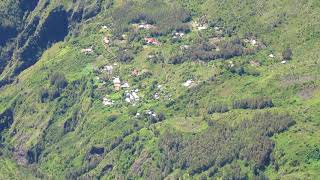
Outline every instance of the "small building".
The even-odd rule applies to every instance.
[[[105,45],[109,45],[110,41],[108,37],[106,35],[103,39],[103,41]]]
[[[104,97],[103,100],[103,105],[106,106],[112,106],[114,103],[115,102],[111,100],[106,97]]]
[[[136,91],[135,90],[129,91],[131,92],[127,91],[125,94],[125,98],[124,96],[126,102],[133,104],[134,104],[140,100],[140,99]]]
[[[229,67],[234,67],[235,66],[233,62],[234,61],[228,61],[229,65]]]
[[[115,90],[118,91],[122,90],[121,89],[121,82],[119,77],[115,77],[113,80]]]
[[[216,43],[220,42],[224,40],[224,38],[222,37],[217,36],[217,37],[210,38],[209,41],[212,43]]]
[[[160,46],[161,44],[160,43],[157,39],[153,38],[146,38],[144,39],[146,44]]]
[[[121,89],[121,84],[114,84],[114,87],[116,91],[120,91]]]
[[[91,48],[84,48],[86,49],[81,49],[81,52],[87,55],[90,54],[94,53],[93,52],[93,49]]]
[[[138,27],[140,29],[144,29],[148,30],[150,29],[154,29],[157,28],[153,25],[149,24],[139,24]]]
[[[256,67],[260,66],[260,63],[257,61],[250,61],[250,65]]]
[[[188,45],[181,45],[180,48],[182,50],[187,50],[191,47]]]
[[[259,42],[254,38],[256,37],[252,37],[248,39],[244,39],[243,42],[251,44],[253,46],[257,46],[255,47],[259,46]]]
[[[128,82],[126,82],[122,84],[121,87],[122,88],[130,88],[130,84],[129,86]]]
[[[160,98],[160,97],[159,93],[155,93],[153,97],[154,97],[155,100],[159,100]]]
[[[208,29],[209,26],[208,25],[206,22],[198,22],[196,21],[192,23],[192,26],[198,30],[199,30],[199,31]]]
[[[288,62],[284,60],[280,62],[282,63],[280,64],[286,64]]]
[[[215,31],[219,31],[223,28],[215,26],[214,29]]]
[[[186,87],[191,87],[194,83],[194,81],[190,79],[191,80],[187,80],[185,83],[181,84]]]
[[[156,117],[157,117],[157,113],[152,110],[146,110],[145,113],[145,115]]]
[[[171,35],[173,35],[173,39],[179,39],[183,37],[184,35],[185,37],[185,33],[183,32],[176,32]]]
[[[270,54],[269,57],[270,58],[274,58],[275,57],[274,54]]]
[[[199,31],[200,30],[204,30],[208,29],[208,26],[206,25],[202,25],[197,27]]]
[[[135,100],[138,101],[140,99],[136,92],[134,91],[131,93]]]
[[[109,65],[105,65],[107,66],[104,66],[103,70],[106,71],[110,76],[113,72],[113,66]]]
[[[250,43],[252,46],[256,46],[257,45],[257,41],[255,39],[251,39],[250,42]]]
[[[134,69],[131,73],[132,76],[139,76],[140,75],[140,71],[138,69]]]

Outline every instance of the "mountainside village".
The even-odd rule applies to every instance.
[[[150,97],[146,97],[138,87],[134,87],[129,83],[128,79],[123,78],[119,73],[119,69],[121,69],[121,63],[116,62],[110,65],[110,63],[97,68],[96,80],[104,86],[113,87],[113,93],[105,95],[102,100],[103,105],[112,107],[113,106],[120,103],[127,103],[134,106],[141,102],[141,99],[145,98],[149,99],[150,98],[156,101],[168,100],[172,100],[172,95],[166,89],[166,85],[162,85],[158,84],[155,92]],[[197,34],[202,31],[208,31],[214,35],[209,38],[209,46],[213,46],[212,50],[216,53],[228,51],[223,48],[228,48],[225,43],[229,43],[233,37],[232,35],[227,35],[223,26],[211,26],[206,22],[198,21],[193,21],[189,24],[191,31],[175,31],[169,36],[173,42],[180,42],[180,51],[184,52],[188,52],[192,51],[191,48],[196,48],[197,44],[181,44],[186,37],[190,39],[192,35]],[[219,56],[217,58],[227,59],[231,57],[248,53],[252,53],[261,49],[265,48],[264,43],[260,41],[254,36],[251,35],[243,39],[239,39],[237,43],[241,46],[243,53],[232,55],[227,57]],[[118,46],[119,38],[121,42],[128,43],[128,39],[127,34],[123,34],[120,38],[113,37],[111,32],[111,28],[106,25],[101,25],[101,31],[103,35],[102,42],[107,51],[114,46]],[[146,35],[143,39],[142,44],[145,49],[162,49],[162,43],[158,40],[158,36],[151,37]],[[156,25],[146,23],[145,21],[140,23],[134,23],[131,25],[134,32],[144,34],[157,28]],[[130,77],[148,76],[148,72],[152,74],[149,69],[143,69],[136,67],[126,74]],[[186,89],[193,88],[202,82],[195,79],[188,79],[179,85]],[[93,46],[81,49],[81,52],[89,56],[94,54],[94,44],[91,45]],[[145,58],[151,62],[157,63],[156,61],[159,59],[158,54],[150,53]],[[289,59],[284,59],[271,53],[266,58],[273,59],[280,59],[280,64],[286,64]],[[252,67],[259,67],[261,63],[257,60],[252,60],[249,62]],[[200,58],[196,61],[207,66],[208,64],[206,59],[202,59],[200,54]],[[234,61],[225,61],[229,68],[234,68]],[[120,94],[121,98],[113,98],[115,94]],[[163,57],[161,57],[161,63],[164,63]],[[124,53],[129,49],[123,49]],[[216,59],[215,55],[212,59]],[[208,51],[204,51],[205,54]]]

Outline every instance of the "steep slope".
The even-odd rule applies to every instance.
[[[0,31],[5,34],[0,41],[0,58],[1,62],[0,71],[0,86],[2,86],[13,81],[16,76],[29,67],[36,63],[43,52],[53,44],[63,40],[80,22],[96,15],[102,7],[102,1],[93,2],[91,0],[78,2],[42,1],[37,0],[29,1],[16,1],[6,0],[1,3],[2,11],[0,14],[2,21]]]
[[[2,77],[17,77],[13,82],[2,87],[0,94],[0,129],[1,141],[0,154],[5,168],[0,170],[4,176],[20,171],[20,175],[32,175],[41,179],[98,179],[176,179],[180,178],[191,179],[316,179],[319,175],[320,161],[319,157],[320,93],[319,34],[320,3],[314,0],[302,1],[226,0],[184,1],[91,1],[51,1],[47,3],[40,1],[31,13],[13,27],[22,27],[2,41],[7,43],[12,38],[18,41],[12,45],[14,55],[8,59]]]

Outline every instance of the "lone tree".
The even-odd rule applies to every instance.
[[[293,53],[292,52],[291,48],[286,48],[283,52],[282,54],[283,60],[291,60],[292,58]]]

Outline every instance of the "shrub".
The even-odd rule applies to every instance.
[[[78,111],[74,111],[71,118],[68,119],[64,124],[64,133],[66,133],[71,132],[75,130],[78,123]]]
[[[117,120],[118,119],[118,115],[116,114],[110,114],[112,115],[108,116],[107,120],[110,122],[113,122]]]
[[[127,63],[131,62],[134,58],[134,55],[131,51],[127,50],[119,50],[117,54],[117,60],[121,61],[119,62]]]
[[[307,154],[307,159],[310,160],[314,160],[319,161],[320,159],[320,148],[318,147],[313,147],[315,148],[311,148]]]
[[[58,88],[54,87],[50,88],[44,88],[40,90],[39,95],[39,101],[42,103],[44,103],[48,101],[51,101],[59,97],[60,95],[60,90]]]
[[[130,115],[135,116],[137,114],[138,110],[138,108],[134,106],[130,106],[128,109],[129,116]]]
[[[291,60],[292,58],[292,54],[293,56],[292,50],[289,48],[287,48],[283,51],[282,56],[284,60]]]
[[[219,113],[224,113],[229,111],[228,106],[224,104],[212,104],[214,105],[210,105],[208,108],[208,114]]]
[[[229,69],[231,73],[236,74],[240,76],[242,76],[246,74],[246,72],[243,66],[236,66],[232,67]]]
[[[162,121],[166,119],[165,114],[162,112],[160,112],[158,116],[159,121]]]
[[[169,60],[169,63],[174,64],[179,64],[189,60],[193,60],[194,61],[199,60],[207,62],[210,61],[218,59],[229,59],[234,57],[252,53],[256,52],[256,49],[249,49],[245,47],[243,41],[239,39],[235,39],[227,42],[223,42],[216,44],[210,44],[207,39],[201,39],[196,43],[192,45],[186,50],[182,50],[182,52],[180,52],[173,54]],[[217,47],[219,47],[220,51],[216,51]]]
[[[181,136],[183,135],[169,129],[160,136],[159,141],[159,148],[162,154],[159,166],[164,174],[169,174],[173,167],[187,170],[190,175],[200,174],[205,171],[209,171],[209,176],[213,177],[223,166],[223,171],[226,167],[232,167],[226,175],[230,178],[243,177],[240,179],[246,179],[246,174],[243,174],[242,170],[237,162],[237,160],[248,162],[248,166],[255,175],[270,163],[270,156],[274,148],[274,142],[269,138],[276,133],[279,133],[285,130],[294,124],[294,122],[290,116],[282,114],[273,114],[268,112],[266,113],[258,113],[250,120],[243,120],[240,124],[233,126],[219,122],[212,122],[212,124],[207,130],[189,137]],[[319,150],[315,150],[316,157],[318,158]]]
[[[162,53],[160,52],[152,52],[154,53],[151,53],[148,55],[148,59],[151,64],[157,64],[164,63],[165,61],[165,59]]]
[[[60,95],[60,90],[56,88],[53,88],[49,90],[49,98],[47,98],[51,101],[59,97]]]
[[[233,109],[259,109],[270,108],[274,106],[274,105],[271,98],[265,97],[259,97],[255,98],[251,98],[239,100],[234,101],[233,104]]]
[[[66,79],[64,74],[60,72],[55,72],[53,73],[49,76],[49,78],[50,84],[54,86],[59,90],[60,90],[64,89],[67,85],[68,83]]]
[[[14,122],[13,111],[10,109],[9,109],[4,112],[0,114],[0,133],[4,131],[5,129],[10,128],[13,122]],[[0,138],[1,136],[0,141],[2,140],[2,139],[1,135]]]
[[[44,88],[40,90],[39,95],[39,99],[41,103],[47,102],[46,101],[49,97],[49,90],[46,88]]]

